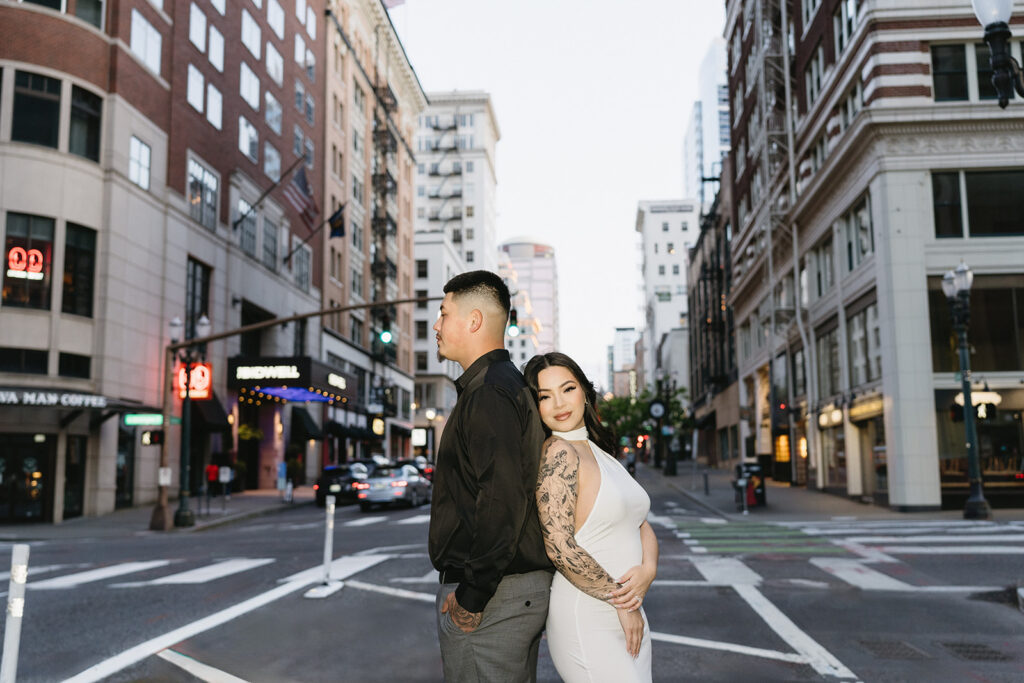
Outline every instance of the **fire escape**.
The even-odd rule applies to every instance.
[[[397,111],[397,101],[394,93],[385,80],[378,74],[375,87],[376,105],[374,109],[373,134],[374,151],[372,172],[373,207],[371,224],[373,237],[370,247],[372,286],[372,301],[386,301],[398,298],[397,194],[397,140],[389,125],[389,117]],[[394,305],[377,305],[371,311],[373,328],[372,351],[375,358],[386,363],[394,363],[397,357],[396,344],[392,342],[386,343],[381,340],[380,331],[390,330],[396,319],[396,310]]]
[[[429,221],[440,223],[441,229],[449,235],[453,243],[460,246],[463,240],[461,225],[462,215],[462,166],[458,150],[457,125],[457,111],[448,122],[436,117],[431,126],[437,137],[430,143],[430,150],[441,155],[431,162],[428,175],[432,178],[440,178],[440,183],[429,191],[429,198],[437,201],[436,209],[432,206],[428,216]]]

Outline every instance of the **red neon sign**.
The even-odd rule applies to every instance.
[[[44,260],[43,253],[37,249],[26,249],[22,247],[12,247],[8,253],[8,277],[37,280],[43,279],[43,271]]]
[[[192,363],[191,368],[191,373],[188,391],[190,400],[207,400],[212,398],[212,363]],[[184,364],[180,364],[176,371],[176,387],[180,398],[184,399],[186,395],[186,382],[187,372]]]

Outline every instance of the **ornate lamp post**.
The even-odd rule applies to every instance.
[[[179,477],[180,481],[179,506],[174,515],[174,526],[179,527],[193,526],[195,521],[193,512],[189,508],[189,476],[191,429],[190,390],[192,365],[203,358],[203,351],[190,346],[182,350],[178,358],[184,364],[185,370],[184,395],[182,403],[181,456]],[[169,335],[172,344],[177,344],[181,339],[184,326],[180,318],[176,317],[169,322]],[[195,337],[203,338],[210,335],[211,327],[209,319],[203,314],[196,323]]]
[[[970,290],[973,280],[973,273],[963,262],[953,271],[948,271],[943,278],[942,287],[950,306],[954,331],[957,334],[964,406],[964,419],[968,464],[969,496],[964,509],[964,519],[986,519],[990,517],[989,505],[984,497],[977,446],[977,438],[974,407],[971,395],[971,385],[967,331],[969,320]]]
[[[1020,66],[1010,54],[1010,36],[1009,23],[1012,12],[1013,0],[972,0],[973,9],[979,21],[985,29],[984,38],[990,49],[990,61],[993,73],[992,82],[997,92],[999,106],[1004,109],[1012,97],[1014,90],[1024,98],[1024,75]]]

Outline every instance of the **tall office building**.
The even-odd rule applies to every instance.
[[[559,315],[557,266],[554,249],[548,245],[532,241],[527,238],[517,238],[503,243],[499,249],[508,257],[510,265],[517,275],[517,290],[527,292],[532,308],[532,318],[536,322],[537,352],[542,353],[559,350]]]
[[[451,240],[469,270],[478,269],[497,271],[496,204],[496,145],[500,138],[500,132],[489,94],[478,91],[452,91],[428,94],[429,105],[418,119],[415,141],[417,165],[416,169],[415,228],[417,232],[441,230]]]
[[[730,130],[726,43],[720,36],[713,39],[702,61],[698,75],[698,99],[694,102],[684,139],[683,162],[684,188],[682,196],[698,198],[705,209],[714,198],[719,183],[703,180],[720,177],[722,168],[722,157],[728,153],[730,146]]]
[[[639,201],[635,229],[641,236],[643,261],[642,266],[645,326],[642,333],[643,346],[642,367],[636,369],[642,373],[641,386],[653,387],[660,374],[673,373],[679,387],[688,386],[688,365],[684,362],[685,354],[677,353],[673,355],[678,365],[670,368],[663,365],[659,351],[668,332],[685,327],[687,311],[686,267],[688,250],[694,243],[699,233],[699,206],[696,200]]]
[[[511,305],[517,316],[517,325],[514,332],[510,332],[511,327],[507,328],[505,336],[505,345],[510,355],[510,360],[521,369],[527,361],[537,354],[540,347],[538,335],[541,325],[535,315],[529,291],[520,286],[518,273],[515,269],[507,253],[501,251],[498,255],[498,271],[511,292]]]

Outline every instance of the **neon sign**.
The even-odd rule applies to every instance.
[[[188,384],[188,395],[191,400],[209,400],[212,396],[212,365],[208,363],[193,363],[191,367],[190,380]],[[184,399],[186,395],[186,379],[188,375],[185,365],[181,363],[178,367],[176,374],[176,387],[180,398]]]
[[[43,270],[44,260],[43,253],[38,249],[27,249],[15,246],[9,250],[7,259],[8,265],[7,276],[13,278],[40,280],[44,278]]]

